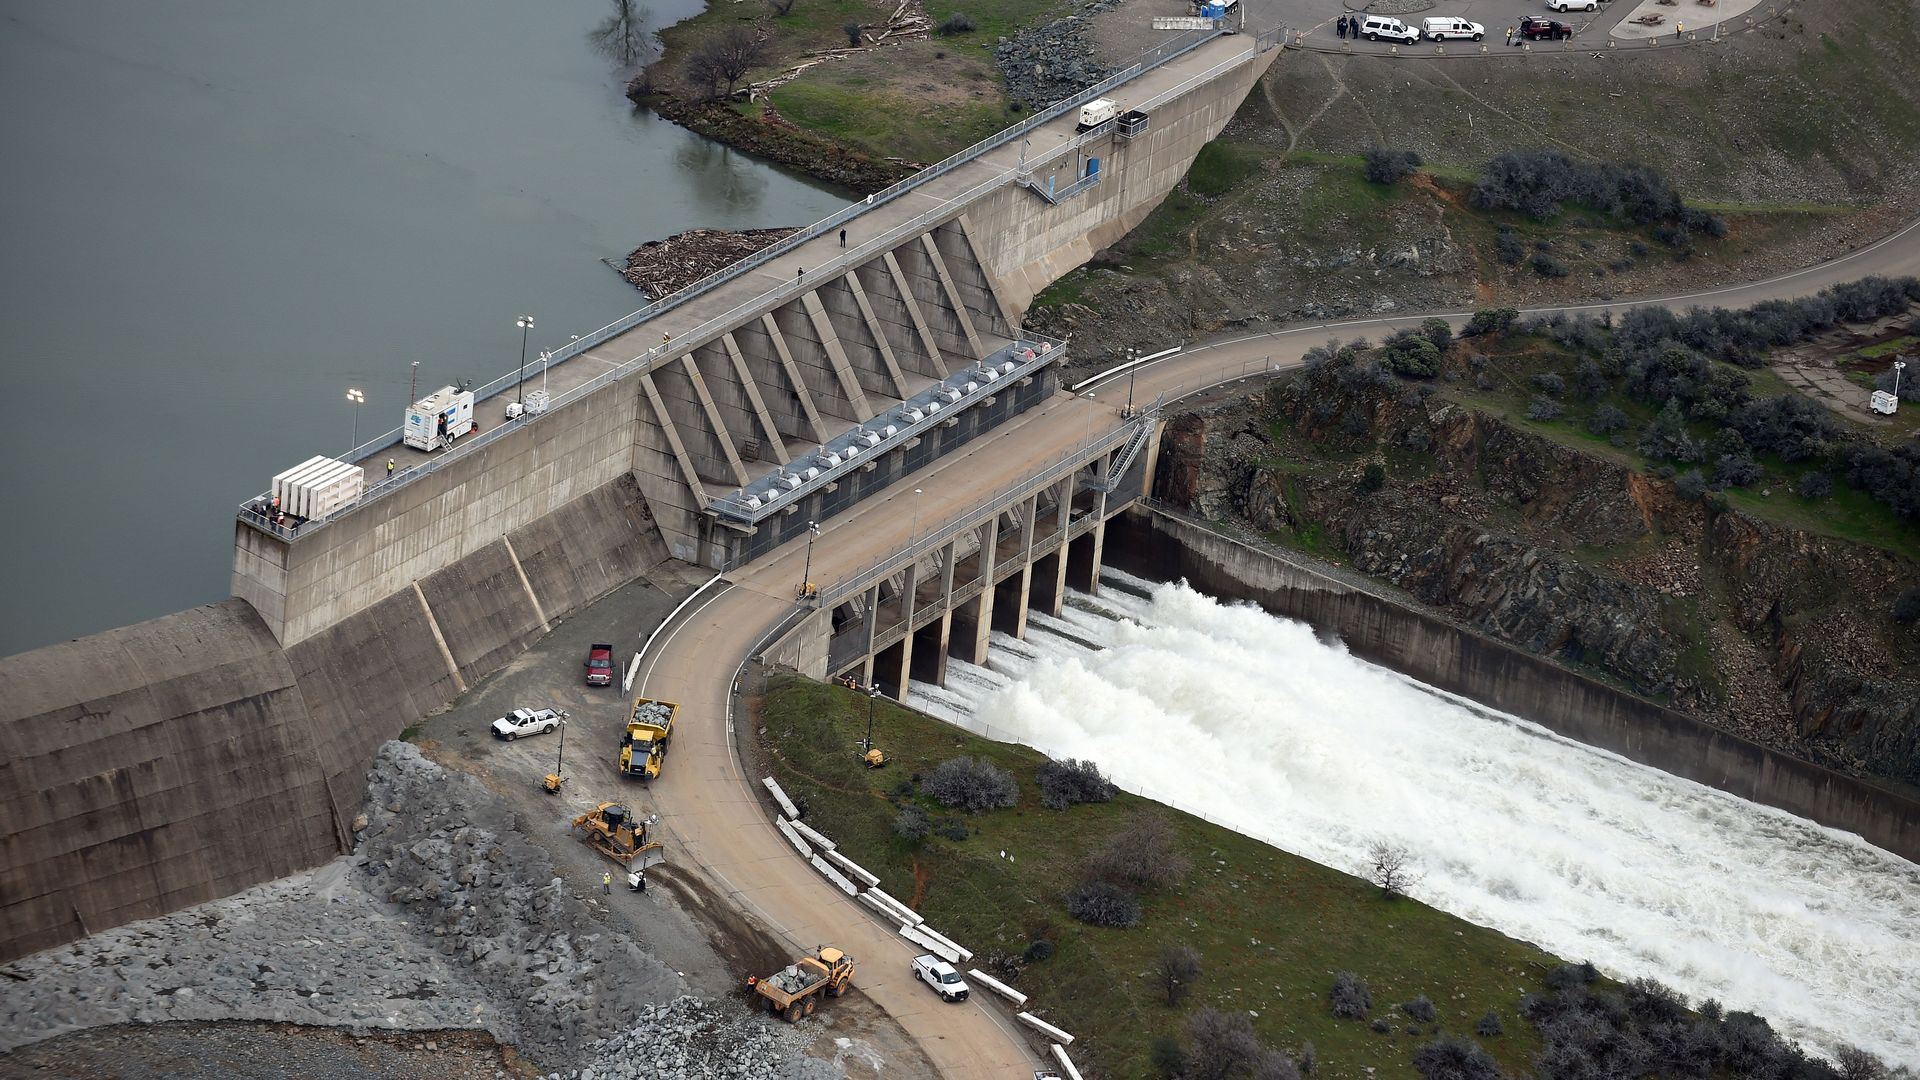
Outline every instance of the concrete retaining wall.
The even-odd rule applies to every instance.
[[[1298,619],[1339,636],[1354,655],[1397,670],[1428,684],[1539,723],[1563,735],[1665,771],[1858,835],[1904,858],[1920,861],[1920,802],[1747,741],[1579,675],[1532,654],[1505,645],[1174,518],[1138,507],[1110,523],[1106,553],[1113,566],[1155,579],[1185,578],[1193,587],[1220,598],[1250,600],[1275,615]]]
[[[542,633],[542,622],[565,616],[664,560],[664,552],[631,476],[624,475],[414,585],[409,581],[345,619],[285,650],[257,612],[238,598],[0,660],[0,962],[118,924],[214,899],[325,861],[344,849],[377,746],[521,652]]]

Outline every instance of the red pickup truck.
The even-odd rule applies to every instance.
[[[595,643],[590,645],[589,656],[585,663],[586,672],[585,681],[588,686],[606,686],[612,683],[612,645],[608,643]]]

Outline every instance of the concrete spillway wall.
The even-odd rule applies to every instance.
[[[373,754],[380,744],[520,653],[551,624],[665,560],[665,551],[632,478],[626,475],[522,527],[286,649],[247,602],[234,599],[0,660],[0,962],[134,919],[155,916],[324,862],[346,848]]]
[[[1182,578],[1213,597],[1253,601],[1272,614],[1299,620],[1339,636],[1353,654],[1431,685],[1535,722],[1565,736],[1682,777],[1852,833],[1902,857],[1920,862],[1920,801],[1748,741],[1584,677],[1537,656],[1465,630],[1446,621],[1156,511],[1138,508],[1109,524],[1106,553],[1111,565],[1154,579]]]

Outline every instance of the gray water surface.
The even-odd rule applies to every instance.
[[[645,301],[600,260],[685,228],[803,225],[829,214],[846,198],[635,110],[619,95],[625,75],[587,40],[612,11],[611,0],[336,2],[14,0],[0,12],[0,348],[8,378],[0,440],[8,467],[0,555],[0,656],[228,596],[233,506],[312,454],[344,452],[356,432],[345,389],[364,389],[359,438],[398,427],[414,360],[424,389],[465,376],[481,382],[519,363],[518,313],[535,314],[532,352],[606,324]],[[649,4],[654,26],[697,12],[698,0]]]

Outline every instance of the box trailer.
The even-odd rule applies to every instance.
[[[428,452],[452,445],[456,439],[472,430],[474,397],[471,391],[447,386],[408,407],[403,428],[403,439],[406,446]]]
[[[357,465],[320,456],[313,458],[274,477],[271,486],[271,493],[280,511],[302,520],[322,520],[338,510],[358,500],[365,487],[363,470]]]

